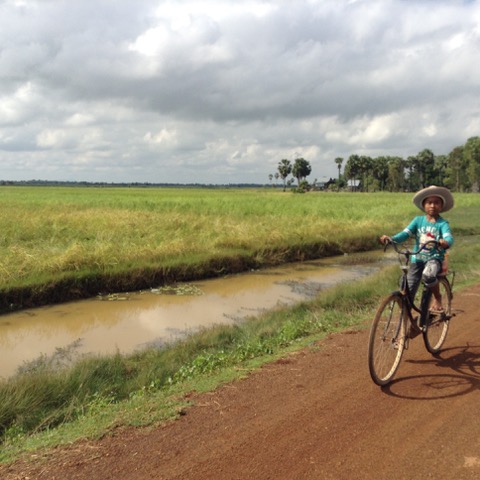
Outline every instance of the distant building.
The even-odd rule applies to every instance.
[[[313,189],[316,190],[324,190],[328,189],[331,184],[336,183],[334,182],[336,181],[331,178],[327,177],[321,177],[320,179],[316,179],[315,184],[314,182]]]
[[[347,183],[348,189],[350,191],[361,191],[361,181],[356,179],[349,179]]]

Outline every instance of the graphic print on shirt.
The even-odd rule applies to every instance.
[[[419,244],[423,245],[430,241],[435,240],[436,240],[436,235],[430,231],[421,231],[420,235]],[[431,250],[434,248],[434,244],[429,244],[424,247],[424,250]]]

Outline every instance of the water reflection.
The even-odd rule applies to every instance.
[[[198,282],[193,285],[202,295],[161,295],[151,292],[140,292],[118,296],[114,301],[94,299],[27,310],[0,316],[0,349],[2,353],[0,376],[7,377],[13,374],[19,366],[42,355],[50,356],[58,349],[74,344],[78,354],[119,352],[128,353],[151,344],[162,344],[176,339],[190,331],[215,324],[240,321],[248,316],[283,305],[301,301],[318,294],[320,290],[345,281],[350,281],[368,274],[379,267],[371,263],[364,265],[351,265],[334,258],[288,265],[278,268]]]

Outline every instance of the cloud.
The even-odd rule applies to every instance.
[[[104,181],[204,182],[211,183],[266,182],[281,159],[302,156],[312,163],[312,177],[337,176],[336,157],[354,154],[411,156],[426,147],[441,155],[478,133],[480,103],[478,99],[480,48],[480,2],[377,0],[222,1],[85,0],[76,3],[63,0],[5,0],[0,5],[0,165],[5,179],[50,179]]]

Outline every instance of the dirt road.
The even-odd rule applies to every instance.
[[[384,390],[374,385],[369,376],[366,359],[368,330],[333,335],[316,346],[264,367],[244,380],[227,385],[215,392],[194,397],[194,406],[175,422],[154,430],[125,430],[96,442],[83,442],[57,450],[32,462],[0,467],[0,477],[4,480],[34,479],[39,480],[133,480],[156,479],[241,480],[376,479],[454,479],[480,479],[480,286],[456,295],[454,306],[460,310],[453,321],[444,350],[437,359],[425,352],[421,336],[414,340],[406,354],[395,381]]]

